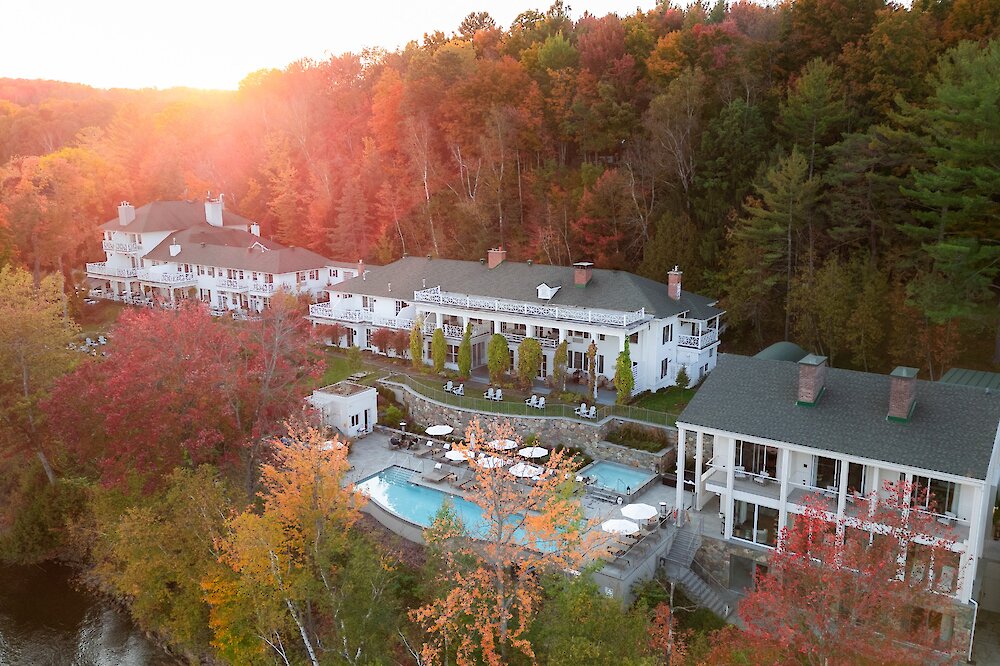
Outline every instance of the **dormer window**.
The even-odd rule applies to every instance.
[[[540,300],[550,300],[557,292],[560,288],[560,286],[549,287],[545,282],[537,286],[537,295]]]

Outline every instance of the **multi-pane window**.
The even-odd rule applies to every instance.
[[[776,472],[778,453],[778,448],[761,444],[736,440],[736,449],[735,465],[742,468],[745,472],[762,476],[765,472],[772,478],[776,478]]]
[[[300,284],[300,283],[305,282],[306,278],[306,272],[302,271],[296,273],[296,282]]]
[[[401,300],[395,300],[395,314],[398,315],[401,311],[403,309],[407,306],[406,302]]]
[[[215,267],[208,267],[208,273],[209,277],[215,277]],[[220,278],[221,276],[221,269],[220,271]]]
[[[666,377],[668,372],[668,360],[669,359],[665,358],[661,360],[660,378],[662,379]]]
[[[356,414],[355,414],[351,416],[351,426],[354,427],[358,426],[360,422],[360,415]]]
[[[318,280],[319,278],[319,271],[317,270],[311,270],[309,273],[309,279],[312,280]]]
[[[636,332],[629,336],[629,340],[631,344],[638,344],[639,334],[640,333]]]
[[[375,299],[371,297],[367,296],[362,296],[362,309],[369,312],[373,312],[374,310]]]
[[[957,487],[955,483],[938,479],[919,476],[914,476],[913,481],[912,502],[914,506],[930,510],[938,514],[944,514],[954,510]]]
[[[273,284],[274,278],[273,274],[264,274],[264,283],[267,284]]]
[[[666,344],[673,341],[673,325],[668,323],[662,330],[662,343]]]
[[[339,277],[339,273],[338,269],[330,269],[329,273],[330,277],[330,278],[334,279]]]

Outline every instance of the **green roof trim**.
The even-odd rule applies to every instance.
[[[1000,391],[1000,373],[973,370],[961,368],[952,368],[945,373],[938,381],[943,383],[959,385]]]

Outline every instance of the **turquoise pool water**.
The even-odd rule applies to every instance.
[[[596,485],[616,492],[625,493],[628,489],[632,494],[652,479],[655,475],[643,470],[605,461],[597,461],[582,470],[580,474],[586,477],[593,476],[597,478]]]
[[[411,478],[420,473],[394,465],[357,484],[357,489],[384,508],[408,521],[424,527],[429,527],[446,499],[450,500],[453,507],[470,537],[482,540],[487,535],[489,526],[483,515],[480,507],[462,497],[413,483]],[[511,516],[511,522],[520,522],[520,516]]]

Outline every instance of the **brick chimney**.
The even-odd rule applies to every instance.
[[[680,300],[682,285],[682,271],[680,271],[678,266],[675,265],[674,269],[668,272],[668,294],[671,299],[676,301]]]
[[[135,210],[132,204],[127,201],[122,201],[118,207],[119,222],[121,226],[125,226],[135,220]]]
[[[574,283],[576,287],[586,287],[592,278],[593,264],[589,262],[578,262],[574,264]]]
[[[358,266],[358,276],[365,280],[365,267],[363,259],[359,259]]]
[[[488,250],[487,259],[488,268],[492,269],[500,265],[506,258],[506,251],[501,247]]]
[[[917,368],[898,366],[890,374],[890,386],[889,405],[887,420],[898,422],[906,422],[910,420],[916,401],[916,377],[918,373]]]
[[[810,354],[798,361],[799,373],[797,405],[811,407],[816,405],[825,389],[825,378],[827,367],[827,357]]]

